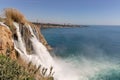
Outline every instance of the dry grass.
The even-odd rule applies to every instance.
[[[27,21],[22,13],[15,9],[11,8],[7,8],[4,10],[5,12],[6,19],[10,19],[8,21],[12,22],[12,21],[20,23],[25,24],[26,21],[27,23]]]
[[[36,66],[31,63],[33,62],[26,63],[26,61],[24,61],[20,56],[17,60],[17,63],[20,63],[18,64],[25,68],[25,71],[28,71],[30,77],[31,76],[32,76],[37,79],[34,80],[54,80],[53,75],[54,75],[53,68],[53,67],[48,68],[50,69],[44,68],[43,69],[42,65],[39,65],[39,67],[36,67]],[[46,76],[45,76],[47,71],[49,70],[49,74]],[[31,78],[31,80],[32,80],[32,79]]]
[[[15,31],[15,25],[14,27],[13,22],[17,22],[18,23],[23,24],[27,23],[27,21],[22,13],[20,12],[16,9],[10,8],[6,8],[5,10],[4,8],[5,21],[4,19],[5,24],[9,26],[9,27],[13,33],[14,35]]]
[[[54,80],[54,78],[52,76],[52,69],[53,69],[51,66],[50,70],[50,74],[47,76],[45,76],[46,72],[47,69],[43,68],[41,73],[40,74],[41,64],[37,69],[36,66],[32,65],[32,62],[27,63],[29,64],[24,63],[20,64],[18,61],[14,60],[7,56],[1,55],[1,52],[0,54],[0,80]]]
[[[1,17],[0,18],[0,22],[3,22],[4,19]]]

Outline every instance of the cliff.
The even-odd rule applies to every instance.
[[[9,56],[13,59],[16,59],[15,51],[14,46],[12,39],[12,33],[9,29],[2,25],[0,25],[0,53],[6,56],[10,55]]]
[[[10,57],[12,59],[17,61],[18,63],[26,68],[29,68],[25,66],[28,66],[30,62],[34,66],[35,64],[34,70],[31,72],[36,73],[36,71],[40,73],[34,74],[35,78],[35,79],[32,80],[38,79],[36,80],[53,80],[52,73],[52,69],[49,70],[50,72],[48,76],[47,77],[45,76],[49,66],[46,69],[45,67],[47,66],[43,64],[48,64],[47,59],[45,60],[46,53],[49,57],[50,55],[48,51],[49,50],[51,50],[51,48],[48,44],[44,37],[41,33],[40,28],[38,26],[34,25],[26,20],[25,18],[18,10],[9,8],[7,9],[5,9],[5,18],[0,18],[0,54]],[[37,41],[38,44],[37,45],[35,41]],[[41,67],[41,65],[44,65],[44,66]],[[43,50],[41,49],[42,47],[43,49]],[[43,55],[42,56],[42,57],[39,56]],[[38,71],[43,71],[41,72]],[[39,47],[36,47],[37,46]],[[42,50],[39,50],[40,49]],[[36,63],[37,62],[39,63]]]
[[[30,37],[30,33],[28,29],[26,29],[28,28],[24,26],[27,24],[29,24],[33,30],[34,32],[34,33],[39,40],[39,41],[43,43],[44,47],[45,45],[46,47],[49,51],[52,50],[51,46],[49,45],[48,44],[44,37],[41,33],[40,28],[39,26],[31,23],[27,21],[23,15],[18,11],[15,9],[14,10],[10,9],[5,9],[5,13],[6,17],[3,21],[2,18],[1,17],[2,22],[4,22],[5,25],[6,23],[7,27],[8,25],[12,33],[11,34],[12,37],[15,38],[16,38],[16,30],[14,24],[13,26],[13,22],[18,22],[20,27],[19,27],[23,38],[24,38],[25,41],[24,41],[26,45],[27,49],[27,51],[28,51],[32,50],[29,38]],[[14,15],[15,13],[15,17]]]

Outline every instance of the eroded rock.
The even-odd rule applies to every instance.
[[[14,44],[12,40],[12,33],[9,29],[4,26],[0,25],[0,54],[7,56],[9,56],[13,59],[16,59],[16,57],[15,53]]]

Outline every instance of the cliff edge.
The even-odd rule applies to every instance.
[[[14,44],[12,40],[12,32],[10,31],[11,30],[6,27],[2,25],[0,25],[0,52],[2,55],[9,56],[13,59],[16,59],[15,51],[14,46]]]
[[[48,44],[43,35],[42,35],[39,27],[31,23],[25,19],[25,18],[18,10],[10,8],[6,8],[4,13],[5,17],[0,17],[0,55],[6,56],[11,58],[12,59],[17,61],[20,65],[24,66],[24,68],[27,68],[28,72],[30,72],[31,74],[31,69],[29,69],[31,63],[32,63],[32,74],[33,74],[35,78],[31,80],[53,80],[53,74],[52,70],[53,68],[49,66],[48,65],[50,60],[45,59],[45,56],[49,56],[50,58],[50,55],[48,51],[52,49]],[[48,73],[46,77],[46,73],[48,69],[49,67],[50,69]],[[37,42],[38,44],[35,43]],[[47,65],[47,68],[44,67],[46,67]],[[42,58],[41,56],[42,54]]]

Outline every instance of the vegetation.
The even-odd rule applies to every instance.
[[[0,18],[0,22],[3,22],[4,19],[1,17]]]
[[[77,27],[86,27],[88,26],[84,26],[72,24],[61,24],[49,23],[42,23],[36,22],[32,22],[32,23],[41,27],[41,29],[52,28],[63,28],[68,27],[66,28]]]
[[[10,20],[12,23],[12,21],[20,23],[24,23],[23,24],[27,21],[26,20],[22,13],[21,14],[18,10],[11,8],[7,8],[3,11],[5,11],[6,20],[7,18],[9,22]]]
[[[16,63],[17,62],[12,60],[8,57],[6,57],[2,55],[0,55],[0,80],[34,80],[34,79],[33,75],[29,75],[31,74],[27,72],[29,71],[25,70],[25,68]]]
[[[6,57],[2,55],[0,55],[0,80],[37,80],[35,79],[40,80],[53,80],[53,77],[51,77],[52,68],[51,67],[50,74],[50,75],[46,77],[44,75],[46,74],[46,70],[44,69],[42,69],[42,75],[38,74],[39,70],[41,67],[40,65],[37,69],[30,63],[32,62],[29,63],[27,67],[19,65],[17,62],[17,61],[12,60],[8,57]]]
[[[13,35],[15,32],[14,33],[15,30],[15,26],[14,28],[13,22],[22,23],[20,24],[25,24],[26,23],[26,19],[25,18],[18,10],[11,8],[6,8],[5,10],[4,8],[5,21],[4,19],[5,24],[9,26],[12,32],[14,32]]]

